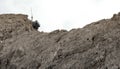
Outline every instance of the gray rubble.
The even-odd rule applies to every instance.
[[[120,13],[116,14],[115,13],[111,19],[103,19],[99,21],[91,23],[92,24],[87,25],[83,28],[73,29],[69,31],[63,30],[56,30],[52,32],[46,33],[48,32],[39,32],[35,30],[32,26],[32,21],[30,21],[27,17],[27,15],[19,14],[4,14],[0,15],[0,69],[120,69]]]

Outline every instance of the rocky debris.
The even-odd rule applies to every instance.
[[[116,14],[110,19],[104,19],[97,22],[92,23],[88,25],[83,28],[75,29],[70,30],[72,31],[60,30],[56,30],[52,32],[49,33],[41,32],[36,31],[32,26],[32,21],[28,20],[26,15],[18,14],[2,14],[4,15],[0,15],[0,69],[120,69],[120,21],[120,14]]]

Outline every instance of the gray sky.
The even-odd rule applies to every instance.
[[[0,3],[0,14],[7,13],[21,13],[26,14],[30,16],[31,16],[31,13],[30,8],[32,8],[34,17],[34,20],[38,20],[40,22],[41,26],[39,30],[41,31],[45,31],[47,32],[52,31],[58,29],[65,29],[69,30],[73,28],[79,28],[85,26],[85,25],[95,21],[101,20],[99,19],[109,18],[115,13],[116,13],[120,12],[120,0],[1,0]]]

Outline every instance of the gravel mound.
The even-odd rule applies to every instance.
[[[92,24],[87,25],[83,28],[73,29],[69,31],[63,30],[56,30],[52,32],[47,33],[43,32],[39,32],[35,30],[32,26],[32,21],[30,21],[27,17],[27,15],[19,14],[4,14],[0,15],[0,69],[120,69],[120,13],[116,14],[115,13],[111,19],[103,19],[99,21],[91,23]]]

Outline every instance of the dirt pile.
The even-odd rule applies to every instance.
[[[97,22],[92,23],[88,25],[83,28],[75,29],[70,30],[72,31],[60,30],[56,30],[52,32],[49,33],[39,32],[33,29],[32,26],[31,22],[27,17],[26,15],[18,14],[8,14],[0,15],[0,69],[120,69],[120,21],[120,13],[114,15],[111,19],[104,19]]]

